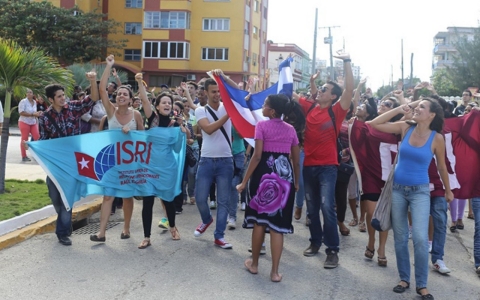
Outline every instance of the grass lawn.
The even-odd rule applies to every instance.
[[[0,221],[1,221],[15,217],[30,211],[36,210],[51,204],[51,201],[48,195],[48,191],[47,186],[44,180],[39,179],[35,181],[9,179],[5,181],[6,194],[0,194]]]

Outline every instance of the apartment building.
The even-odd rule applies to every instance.
[[[247,81],[251,77],[258,77],[258,86],[264,86],[267,64],[267,51],[266,46],[268,11],[268,0],[50,0],[54,5],[66,8],[77,6],[84,11],[100,10],[109,18],[121,23],[122,32],[108,37],[114,39],[128,39],[127,46],[122,50],[123,55],[116,58],[116,67],[128,71],[131,79],[135,73],[143,72],[145,81],[152,87],[161,85],[178,86],[182,80],[197,81],[206,76],[206,72],[213,69],[221,69],[236,82]]]
[[[473,40],[474,36],[474,32],[475,28],[471,27],[447,27],[447,31],[438,32],[434,37],[433,61],[432,64],[432,74],[438,69],[453,65],[454,59],[453,57],[458,53],[454,45],[459,37],[465,37],[470,40]]]
[[[269,87],[278,81],[278,68],[280,63],[291,54],[293,54],[294,58],[291,64],[293,79],[293,90],[304,89],[309,85],[309,81],[311,74],[311,60],[308,53],[295,44],[274,43],[271,41],[267,41],[268,59]]]

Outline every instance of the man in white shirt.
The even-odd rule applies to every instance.
[[[228,214],[228,204],[230,195],[230,191],[234,170],[233,159],[231,149],[231,122],[221,101],[219,89],[216,82],[212,79],[205,80],[205,92],[208,99],[207,105],[203,107],[198,107],[195,111],[198,126],[201,128],[203,139],[201,154],[196,177],[196,188],[195,195],[197,206],[201,215],[202,221],[197,227],[194,234],[197,237],[201,236],[213,221],[213,219],[208,204],[208,198],[210,187],[212,182],[216,182],[217,188],[217,215],[216,228],[214,233],[215,245],[225,249],[231,249],[232,245],[224,240],[224,235]]]

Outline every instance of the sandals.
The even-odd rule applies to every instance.
[[[106,241],[106,237],[104,236],[105,237],[100,237],[97,235],[90,235],[90,240],[94,242],[104,242]]]
[[[407,290],[410,286],[410,283],[402,280],[401,282],[404,282],[408,285],[404,286],[403,285],[399,284],[393,288],[393,291],[396,293],[402,293],[406,291],[406,288]]]
[[[366,232],[366,226],[365,222],[360,222],[359,225],[359,231],[362,232]]]
[[[385,257],[378,257],[378,265],[382,267],[387,267],[387,258]]]
[[[474,217],[474,214],[473,213],[469,213],[467,217],[468,219],[472,219],[473,221]]]
[[[175,227],[171,228],[170,227],[170,232],[172,236],[172,240],[180,240],[180,236],[177,228]]]
[[[145,238],[142,242],[138,247],[138,249],[144,249],[152,245],[151,244],[151,243],[149,238]]]
[[[189,205],[190,204],[191,205],[195,205],[196,203],[195,197],[190,197]]]
[[[340,228],[340,232],[342,236],[348,236],[350,234],[350,230],[347,228],[343,229],[345,230],[341,230]]]
[[[349,224],[349,226],[353,227],[358,225],[358,220],[354,218],[354,219],[351,220]]]
[[[430,293],[422,295],[420,291],[424,289],[426,289],[426,287],[422,287],[424,288],[416,288],[416,293],[421,296],[421,299],[428,299],[432,300],[434,299],[433,295],[430,294]]]
[[[458,222],[458,221],[462,221],[460,220],[457,221],[457,223],[456,228],[460,230],[463,230],[464,229],[464,225],[463,222]]]
[[[375,251],[375,249],[371,250],[367,247],[369,246],[366,246],[365,255],[364,253],[365,257],[366,257],[370,259],[372,259],[374,255]]]
[[[449,229],[450,229],[451,233],[455,233],[456,231],[457,226],[456,225],[452,225]]]
[[[122,231],[120,238],[123,239],[129,239],[130,238],[130,234],[128,233],[123,233]]]

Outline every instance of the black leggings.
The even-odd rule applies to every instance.
[[[153,207],[155,196],[149,196],[143,197],[142,220],[144,232],[144,237],[149,238],[151,234],[152,221],[153,215]],[[175,227],[175,206],[173,201],[167,201],[161,200],[165,207],[169,224],[171,228]]]
[[[337,181],[336,183],[335,192],[336,209],[337,217],[337,221],[340,222],[344,222],[347,206],[347,198],[348,182],[346,183]]]

